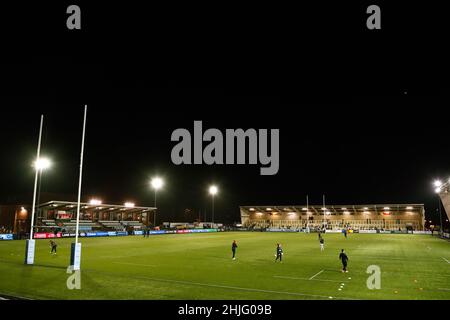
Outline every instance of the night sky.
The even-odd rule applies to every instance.
[[[34,19],[6,34],[1,67],[0,105],[2,113],[0,125],[0,199],[3,203],[28,201],[32,191],[34,175],[31,163],[35,156],[40,113],[46,115],[42,153],[53,159],[54,167],[43,176],[42,193],[76,194],[77,189],[83,106],[88,103],[88,121],[84,171],[83,198],[99,197],[105,203],[122,203],[130,200],[141,206],[153,206],[153,193],[149,185],[150,177],[158,175],[165,179],[166,185],[157,195],[162,220],[187,220],[183,210],[187,208],[210,217],[211,200],[207,193],[208,185],[216,183],[220,191],[216,201],[216,221],[230,222],[239,221],[239,205],[273,205],[304,204],[307,193],[311,204],[319,204],[324,193],[329,204],[424,203],[431,218],[436,218],[437,197],[433,192],[432,180],[450,177],[450,141],[448,137],[448,81],[442,82],[444,50],[439,20],[427,11],[417,7],[404,11],[394,8],[383,15],[383,28],[377,35],[365,29],[364,6],[342,9],[347,15],[336,14],[337,6],[325,12],[313,7],[296,17],[292,12],[281,18],[269,8],[261,8],[255,12],[223,9],[223,13],[183,15],[183,10],[150,12],[151,19],[136,8],[104,9],[114,17],[124,15],[114,26],[107,25],[100,9],[91,7],[86,15],[85,28],[77,34],[65,30],[65,15],[58,12],[62,5],[49,11],[40,28],[31,28]],[[276,176],[260,176],[259,165],[173,165],[170,158],[171,150],[175,143],[169,140],[173,130],[183,127],[193,132],[193,120],[202,120],[204,129],[280,128],[280,170]],[[417,12],[422,12],[427,18],[420,26],[414,23]],[[2,20],[3,32],[19,24]]]

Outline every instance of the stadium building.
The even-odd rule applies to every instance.
[[[445,211],[449,220],[450,220],[450,179],[449,181],[441,186],[437,189],[438,193],[439,196],[441,200]]]
[[[156,208],[150,207],[138,207],[131,203],[126,203],[123,205],[116,205],[96,203],[81,203],[80,214],[79,228],[84,231],[101,230],[115,230],[140,229],[145,225],[149,225],[149,218]],[[36,223],[35,224],[38,230],[43,231],[47,229],[64,229],[69,232],[75,230],[76,224],[77,206],[77,202],[51,201],[38,206]]]
[[[404,231],[411,230],[421,231],[425,229],[425,210],[423,204],[380,204],[376,205],[348,205],[306,206],[293,205],[285,206],[240,206],[241,222],[243,226],[254,229],[275,228],[299,229],[308,227],[311,228],[319,228],[325,226],[330,230],[338,230],[346,227],[358,230],[371,230],[375,229],[396,231],[400,230]]]

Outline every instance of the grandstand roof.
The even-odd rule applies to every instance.
[[[98,212],[121,213],[140,213],[149,212],[157,209],[154,207],[126,206],[124,205],[99,204],[81,203],[81,210],[93,210]],[[41,209],[51,209],[56,210],[67,211],[76,210],[78,204],[77,202],[55,201],[50,201],[37,206]]]

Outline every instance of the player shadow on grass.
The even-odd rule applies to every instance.
[[[60,269],[67,270],[67,267],[69,266],[59,266],[55,265],[39,264],[35,264],[32,266],[45,268]]]
[[[36,263],[32,265],[26,265],[22,262],[10,261],[4,260],[0,260],[1,263],[4,264],[9,264],[19,266],[23,266],[28,268],[37,267],[53,268],[58,269],[62,269],[66,270],[67,268],[67,266],[48,265],[42,264],[36,264]]]

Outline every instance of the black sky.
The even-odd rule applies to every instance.
[[[185,208],[210,212],[209,183],[215,183],[221,188],[216,204],[217,218],[230,223],[239,219],[238,205],[301,204],[309,193],[311,203],[320,203],[322,194],[326,194],[329,203],[340,204],[385,203],[425,203],[428,213],[434,214],[437,202],[431,186],[432,179],[449,177],[450,142],[448,138],[448,121],[444,111],[448,106],[448,81],[442,80],[445,51],[437,12],[416,7],[402,10],[391,7],[383,16],[383,29],[377,34],[365,30],[364,6],[329,7],[327,12],[319,8],[308,8],[301,14],[295,15],[288,9],[259,8],[256,12],[228,8],[205,15],[193,9],[193,15],[183,14],[182,7],[174,11],[152,8],[150,17],[134,6],[104,9],[115,19],[107,20],[99,8],[87,7],[85,27],[78,35],[65,30],[65,15],[60,16],[60,5],[47,11],[48,18],[41,22],[41,28],[13,28],[12,23],[2,21],[7,37],[1,68],[0,104],[2,112],[0,128],[1,171],[0,198],[4,202],[32,191],[33,173],[30,163],[35,155],[40,113],[46,116],[42,151],[56,162],[51,171],[45,174],[42,192],[76,194],[83,105],[89,106],[83,194],[85,198],[96,196],[110,203],[121,203],[128,199],[145,206],[153,205],[153,195],[147,182],[154,175],[163,175],[167,184],[158,197],[162,215],[170,219],[181,219]],[[280,172],[274,176],[259,176],[259,166],[176,166],[171,163],[171,132],[179,127],[193,131],[193,120],[202,120],[204,128],[280,128]],[[414,18],[421,11],[427,24],[416,25]]]

